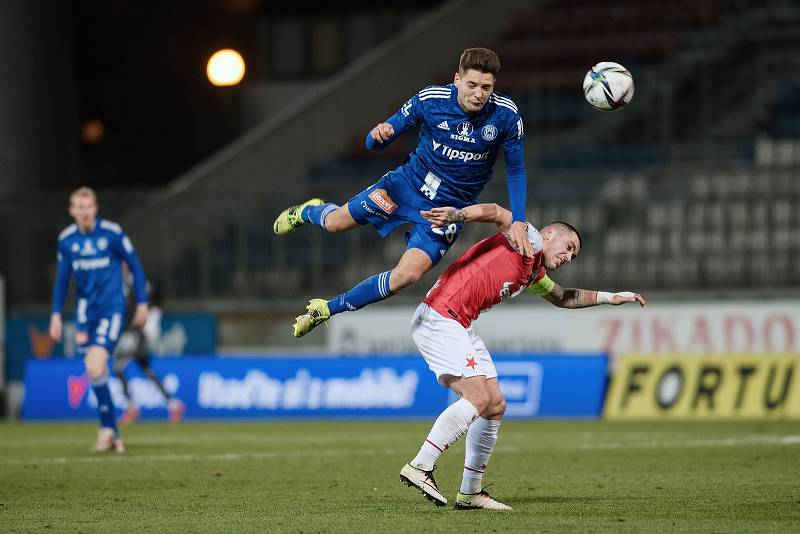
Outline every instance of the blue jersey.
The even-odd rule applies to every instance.
[[[476,203],[480,193],[491,178],[498,154],[502,146],[506,160],[512,208],[515,220],[524,220],[525,188],[523,123],[516,106],[510,98],[493,92],[483,108],[475,113],[468,113],[462,109],[457,100],[458,91],[454,84],[443,86],[431,86],[424,89],[405,103],[387,122],[393,126],[394,134],[390,141],[415,126],[420,125],[419,144],[401,168],[414,177],[416,182],[413,186],[435,205],[461,207]],[[367,136],[368,148],[381,148],[389,143],[378,144]],[[520,185],[512,191],[512,178]]]
[[[93,229],[86,233],[81,232],[76,224],[72,224],[62,231],[58,238],[58,273],[56,278],[51,311],[62,313],[70,279],[73,273],[76,281],[77,317],[79,323],[90,322],[115,313],[123,313],[125,309],[125,301],[121,268],[121,261],[126,261],[133,275],[137,303],[147,303],[146,284],[143,268],[131,242],[118,224],[98,218]]]

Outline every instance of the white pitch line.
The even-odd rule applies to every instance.
[[[201,443],[208,444],[220,443],[227,444],[235,443],[264,445],[290,443],[328,444],[333,443],[349,443],[352,439],[351,435],[303,436],[281,435],[261,435],[249,433],[233,433],[221,432],[217,434],[182,434],[170,436],[144,437],[137,437],[127,438],[124,429],[122,434],[126,444],[153,445],[189,445]],[[81,446],[91,442],[93,438],[92,433],[85,433],[85,438],[74,434],[69,437],[43,437],[8,440],[0,439],[0,449],[23,449],[69,445],[74,446]],[[363,441],[372,439],[386,441],[386,434],[365,435],[359,434],[359,439]]]
[[[78,463],[88,464],[110,462],[125,462],[129,461],[138,462],[156,461],[161,462],[194,462],[199,460],[220,461],[233,461],[267,459],[273,459],[316,456],[321,457],[330,457],[352,455],[352,449],[328,450],[295,451],[239,453],[183,454],[152,454],[138,455],[134,453],[117,454],[112,452],[104,453],[95,453],[91,456],[81,457],[66,457],[1,459],[0,465],[52,465]],[[400,450],[384,449],[377,452],[388,454],[396,454],[409,453],[409,450]]]
[[[576,447],[580,450],[603,450],[649,448],[688,448],[723,447],[754,445],[795,445],[800,444],[800,435],[781,436],[777,435],[765,435],[761,436],[742,436],[725,438],[703,439],[691,439],[679,441],[659,441],[655,440],[640,442],[583,443]]]
[[[204,454],[149,454],[139,455],[134,452],[123,454],[105,453],[82,457],[19,458],[0,459],[0,465],[56,465],[76,463],[86,464],[112,462],[193,462],[201,460],[216,461],[234,461],[291,458],[312,456],[325,457],[348,456],[352,455],[352,448],[340,449],[280,451],[270,451],[246,453],[235,453],[227,452]],[[677,441],[653,441],[634,443],[584,443],[571,447],[556,447],[562,449],[577,450],[582,452],[625,449],[690,448],[757,445],[800,445],[800,435],[766,435],[762,436],[744,436],[714,439],[704,439]],[[396,455],[400,457],[414,453],[409,449],[380,448],[367,451],[367,454]],[[537,452],[537,447],[498,446],[495,452],[500,454]]]

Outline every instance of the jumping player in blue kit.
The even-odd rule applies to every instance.
[[[414,226],[407,234],[407,249],[394,269],[373,276],[331,300],[311,299],[306,313],[296,318],[293,328],[294,336],[301,337],[335,314],[359,309],[369,304],[385,299],[414,283],[440,261],[459,234],[462,225],[455,223],[443,228],[434,227],[421,216],[421,212],[444,206],[460,208],[476,203],[480,193],[493,174],[492,168],[502,146],[506,164],[507,183],[513,220],[510,233],[512,243],[521,254],[532,257],[525,221],[526,183],[523,122],[512,99],[494,92],[495,77],[500,69],[499,57],[492,51],[484,48],[469,48],[462,53],[453,84],[427,87],[411,98],[391,117],[371,130],[365,140],[369,150],[382,149],[403,133],[420,125],[419,144],[403,165],[390,172],[341,207],[316,198],[284,210],[274,222],[273,229],[276,234],[283,235],[308,222],[331,232],[340,232],[370,223],[383,238],[401,225],[410,223]]]
[[[108,362],[124,326],[125,308],[121,262],[126,262],[133,276],[136,306],[131,323],[136,326],[144,326],[148,311],[145,276],[139,259],[129,239],[117,224],[97,217],[97,202],[95,192],[84,186],[71,194],[69,212],[75,222],[62,231],[58,238],[58,271],[55,282],[49,331],[53,341],[62,341],[62,314],[71,276],[75,277],[77,309],[76,315],[78,352],[82,355],[97,400],[100,423],[97,441],[93,449],[97,452],[109,451],[124,452],[124,446],[117,428],[115,411],[108,384],[109,376]]]

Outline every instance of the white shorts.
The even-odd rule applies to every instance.
[[[429,368],[436,374],[438,382],[443,385],[443,376],[448,375],[459,377],[484,376],[488,379],[497,377],[497,371],[490,355],[483,342],[472,327],[466,328],[455,320],[444,316],[424,303],[417,307],[412,319],[412,339],[428,364]]]

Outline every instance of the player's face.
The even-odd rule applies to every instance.
[[[462,109],[468,113],[474,113],[480,111],[486,103],[493,91],[495,80],[495,76],[490,73],[484,73],[473,69],[469,69],[462,73],[456,73],[454,79],[454,83],[458,91],[458,102]]]
[[[95,199],[89,196],[77,196],[71,200],[69,212],[79,226],[85,230],[91,229],[95,223],[97,212],[97,205]]]
[[[542,251],[544,258],[544,264],[547,270],[554,270],[565,264],[569,263],[577,256],[580,247],[577,235],[573,232],[569,231],[560,231],[550,228],[547,234],[543,236],[543,247]]]

